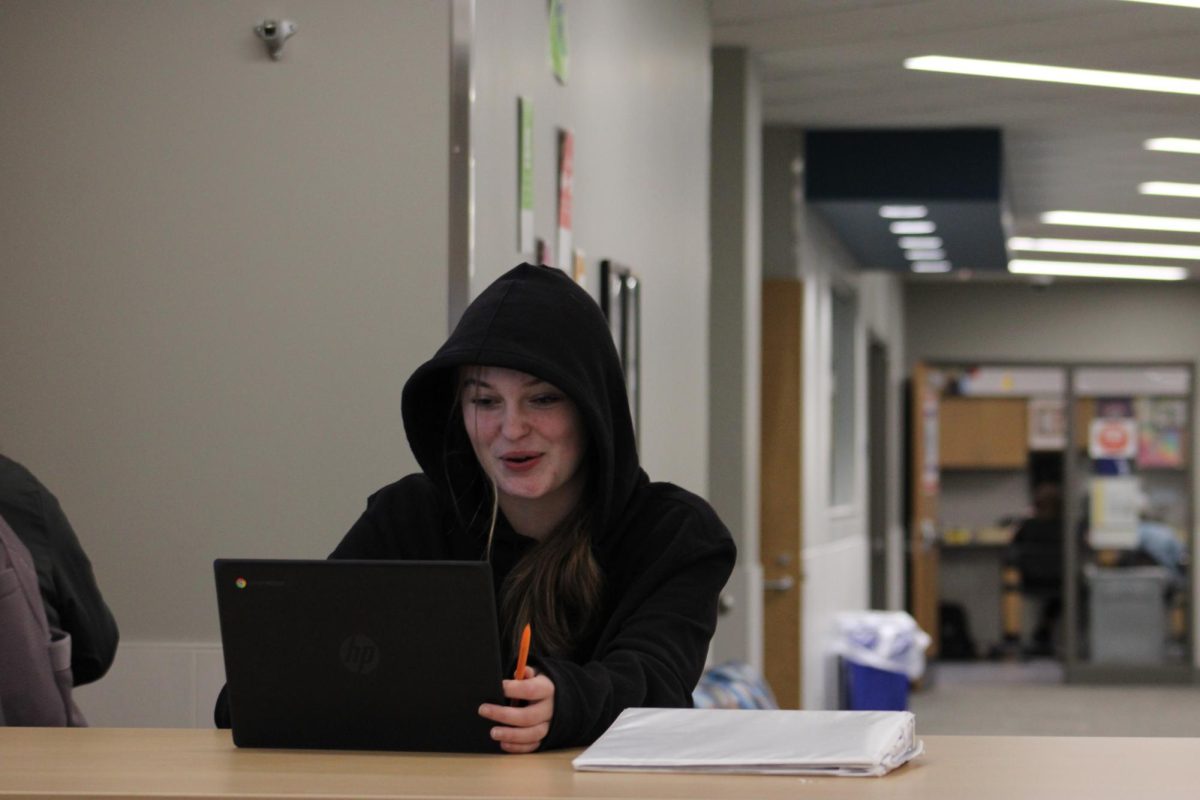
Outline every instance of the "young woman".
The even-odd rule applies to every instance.
[[[623,373],[608,327],[595,300],[559,270],[523,264],[500,277],[471,304],[444,346],[407,381],[402,397],[403,420],[410,446],[422,470],[376,492],[331,557],[359,559],[489,560],[499,600],[501,636],[515,663],[516,643],[526,623],[532,624],[531,679],[504,681],[503,691],[517,705],[482,705],[479,714],[495,723],[491,733],[505,751],[514,753],[592,743],[627,706],[689,707],[715,627],[718,595],[731,572],[736,552],[729,532],[704,500],[672,484],[651,482],[639,465]]]

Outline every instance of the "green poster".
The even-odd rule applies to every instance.
[[[566,85],[568,70],[568,48],[566,30],[566,19],[565,0],[549,0],[549,26],[551,63],[553,74],[560,84]]]

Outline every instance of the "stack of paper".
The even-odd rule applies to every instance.
[[[624,711],[604,734],[572,763],[577,770],[795,774],[880,776],[923,753],[923,743],[915,737],[915,715],[906,711],[824,711],[630,708]]]

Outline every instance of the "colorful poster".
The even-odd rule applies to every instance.
[[[1140,399],[1137,407],[1140,430],[1137,463],[1139,467],[1155,467],[1178,468],[1185,465],[1184,445],[1187,411],[1185,400],[1176,398]]]
[[[534,237],[533,145],[533,111],[532,100],[521,96],[518,100],[519,128],[519,162],[518,207],[519,211],[518,228],[518,250],[524,255],[532,254],[535,246]]]
[[[560,130],[559,134],[558,207],[557,266],[569,275],[572,271],[572,214],[573,192],[573,133],[568,130]]]

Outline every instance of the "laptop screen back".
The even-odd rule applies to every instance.
[[[493,724],[477,714],[481,702],[505,703],[501,689],[501,659],[490,565],[482,562],[321,561],[217,559],[214,565],[234,742],[241,747],[265,747],[487,752],[499,751],[489,732]]]

